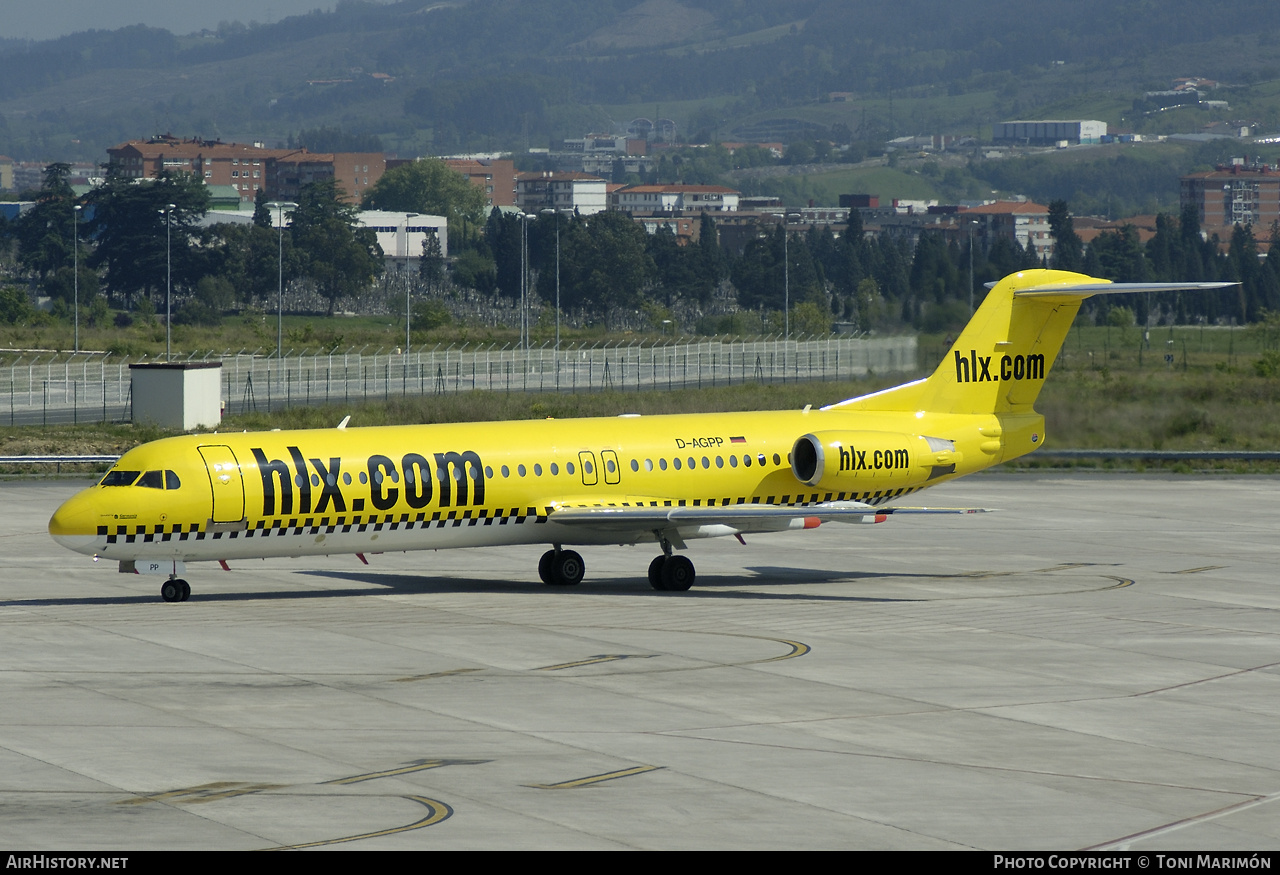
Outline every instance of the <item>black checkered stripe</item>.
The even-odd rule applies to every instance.
[[[197,523],[147,526],[114,526],[98,526],[98,536],[105,536],[108,544],[123,543],[262,538],[292,535],[374,532],[454,527],[452,528],[546,522],[551,508],[526,508],[463,510],[395,514],[284,518],[257,521],[247,529],[238,531],[204,531]]]
[[[861,493],[853,492],[772,495],[721,499],[657,500],[634,502],[610,502],[574,504],[575,507],[710,507],[755,504],[786,506],[805,506],[833,501],[855,500],[871,505],[877,505],[917,491],[917,487]]]
[[[259,520],[247,529],[239,531],[205,531],[198,523],[125,526],[98,526],[98,537],[105,537],[108,544],[123,543],[262,538],[275,536],[425,529],[435,529],[547,522],[552,508],[526,508],[462,510],[392,514]],[[754,504],[803,506],[836,500],[858,500],[870,505],[878,505],[918,490],[903,488],[873,492],[847,492],[745,497],[610,503],[603,506],[672,507],[709,507]]]

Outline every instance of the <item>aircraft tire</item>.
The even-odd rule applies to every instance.
[[[554,550],[550,550],[541,555],[538,565],[538,573],[541,580],[544,584],[552,585],[556,582],[553,578],[553,567],[556,555]]]
[[[655,590],[662,591],[666,589],[662,579],[662,574],[667,558],[665,555],[658,555],[651,563],[648,569],[648,579],[651,586]]]
[[[181,579],[174,581],[179,584],[181,592],[179,601],[185,602],[190,598],[191,592],[191,588],[188,582]]]
[[[167,580],[162,584],[161,591],[162,599],[167,602],[177,602],[182,600],[182,590],[178,580]]]
[[[674,555],[667,558],[662,569],[661,575],[664,591],[686,591],[692,587],[696,576],[693,563],[686,556]]]
[[[577,552],[569,550],[562,550],[557,555],[553,553],[552,576],[551,584],[559,586],[571,586],[579,584],[584,577],[585,566],[581,556]]]

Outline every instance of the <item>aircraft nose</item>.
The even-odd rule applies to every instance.
[[[64,547],[83,553],[86,539],[92,540],[96,537],[98,517],[91,496],[82,492],[64,502],[55,512],[49,521],[48,530],[53,539]]]

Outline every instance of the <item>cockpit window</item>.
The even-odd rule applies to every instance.
[[[181,487],[180,481],[178,475],[173,470],[167,470],[164,472],[165,480],[165,488],[169,490],[175,490]]]
[[[135,485],[147,488],[164,489],[164,476],[162,471],[155,470],[145,472]]]
[[[111,470],[103,479],[99,485],[107,487],[114,486],[127,486],[132,485],[139,476],[139,471]]]

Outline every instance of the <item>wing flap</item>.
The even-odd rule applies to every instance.
[[[877,507],[858,501],[835,501],[803,506],[753,504],[715,507],[589,506],[553,505],[548,522],[569,526],[579,526],[599,531],[626,532],[670,530],[701,531],[708,535],[782,530],[794,528],[812,528],[823,522],[841,522],[849,524],[872,524],[885,521],[889,515],[897,513],[977,513],[984,509],[978,508]]]

